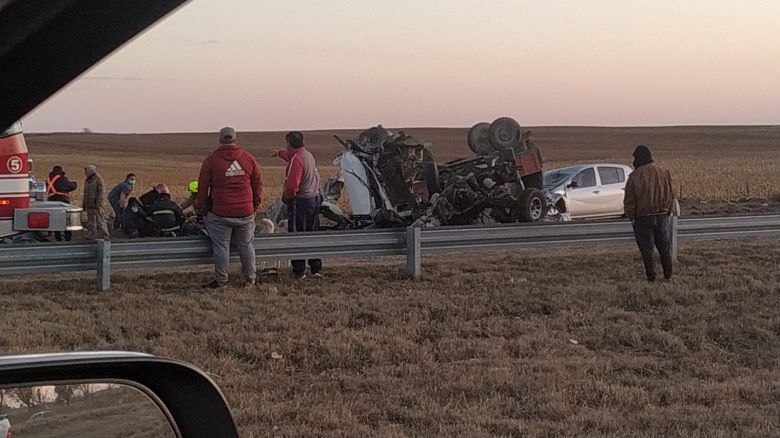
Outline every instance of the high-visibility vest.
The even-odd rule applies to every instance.
[[[57,195],[63,196],[69,199],[69,194],[66,192],[60,192],[55,188],[54,184],[62,175],[57,174],[52,178],[47,178],[47,189],[46,193],[47,197]]]

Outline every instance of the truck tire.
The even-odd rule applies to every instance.
[[[520,222],[535,222],[545,217],[547,210],[547,204],[544,195],[539,189],[532,188],[522,190],[519,199],[519,211],[517,217]]]
[[[430,195],[441,192],[441,185],[440,185],[438,168],[436,163],[432,161],[427,161],[423,163],[423,172],[424,178],[426,182],[426,186]]]
[[[477,155],[486,155],[495,152],[490,140],[490,124],[486,122],[476,123],[469,131],[467,139],[469,148]]]
[[[500,151],[506,148],[511,148],[519,151],[522,147],[522,130],[518,122],[509,117],[501,117],[492,122],[489,127],[489,140],[495,150]]]

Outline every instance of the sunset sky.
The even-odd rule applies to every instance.
[[[441,0],[340,0],[318,1],[196,0],[189,3],[83,75],[24,119],[27,132],[61,131],[144,132],[212,131],[229,124],[240,130],[271,130],[364,127],[379,123],[389,126],[466,126],[503,115],[513,116],[524,125],[670,125],[693,124],[780,124],[780,1],[656,0],[543,1]]]

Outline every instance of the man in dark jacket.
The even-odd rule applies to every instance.
[[[215,263],[215,277],[206,287],[215,288],[224,286],[228,280],[228,269],[231,239],[235,241],[240,256],[246,287],[252,287],[256,281],[256,257],[253,245],[255,225],[254,216],[261,202],[263,186],[260,169],[254,157],[238,145],[235,129],[226,126],[219,133],[220,146],[205,159],[200,170],[195,208],[197,215],[206,216],[206,229],[211,240]]]
[[[76,190],[78,186],[76,182],[67,178],[62,166],[55,165],[50,173],[46,182],[47,190],[47,200],[70,203],[70,192]],[[71,241],[72,235],[72,231],[64,231],[64,237],[66,241]],[[55,230],[54,236],[57,241],[61,241],[63,237],[63,233]]]
[[[288,209],[288,232],[303,232],[319,230],[319,216],[322,203],[322,197],[320,187],[320,178],[313,155],[305,148],[303,133],[296,131],[286,134],[287,149],[278,151],[277,155],[287,162],[283,195],[282,198]],[[293,269],[293,275],[301,280],[306,278],[306,260],[295,260],[291,262]],[[322,266],[321,259],[308,259],[312,277],[318,279],[322,277]]]
[[[122,210],[122,230],[126,237],[131,238],[136,238],[140,237],[146,225],[146,220],[147,216],[143,209],[139,205],[137,198],[133,197],[128,199],[127,207]]]
[[[148,213],[149,219],[153,222],[156,234],[165,237],[174,236],[180,233],[182,224],[184,223],[184,216],[181,209],[176,203],[172,201],[168,187],[161,183],[158,187],[160,196]]]
[[[634,159],[633,165],[635,169],[630,175],[625,187],[624,206],[625,215],[632,221],[636,241],[642,256],[648,281],[654,281],[656,276],[655,268],[654,245],[659,251],[665,279],[672,279],[672,261],[670,235],[670,218],[674,205],[674,198],[671,175],[668,170],[655,165],[649,148],[644,145],[638,145],[633,153]]]
[[[139,203],[144,210],[148,213],[154,206],[154,205],[160,198],[160,189],[164,184],[159,183],[150,190],[142,195],[138,199]]]

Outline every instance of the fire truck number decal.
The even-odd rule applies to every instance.
[[[8,170],[12,173],[16,174],[20,172],[22,172],[21,171],[23,167],[23,162],[21,158],[17,156],[13,156],[8,159],[7,166]]]

